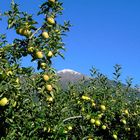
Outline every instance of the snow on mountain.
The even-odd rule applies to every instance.
[[[88,76],[85,76],[85,75],[73,70],[69,69],[65,69],[58,71],[57,74],[60,79],[60,84],[64,87],[68,85],[68,83],[76,83],[81,80],[86,78]]]
[[[81,75],[81,73],[75,71],[70,69],[64,69],[57,72],[59,74],[64,73],[62,74],[68,73]]]

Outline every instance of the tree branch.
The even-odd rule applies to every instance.
[[[30,39],[42,28],[40,27],[31,35]]]
[[[75,117],[70,117],[63,120],[63,123],[69,120],[73,119],[82,118],[82,116],[73,116]]]

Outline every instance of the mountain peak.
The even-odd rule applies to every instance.
[[[59,74],[64,73],[68,73],[80,75],[82,74],[78,72],[71,69],[64,69],[62,70],[61,70],[57,72]]]
[[[68,87],[66,86],[70,83],[76,83],[85,78],[86,78],[86,76],[78,72],[71,69],[64,69],[57,72],[58,77],[59,75],[59,80],[60,84],[64,87]]]

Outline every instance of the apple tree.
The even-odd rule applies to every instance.
[[[57,17],[61,15],[63,10],[62,3],[57,0],[52,0],[44,1],[40,7],[40,9],[36,15],[37,16],[42,16],[44,21],[40,24],[34,19],[33,15],[26,12],[20,11],[18,4],[12,0],[10,10],[2,13],[2,17],[7,18],[8,23],[7,30],[14,30],[18,36],[10,43],[6,40],[6,34],[1,34],[0,37],[0,131],[0,139],[25,139],[29,138],[36,139],[40,139],[44,137],[49,138],[54,136],[48,136],[48,134],[54,126],[56,119],[53,123],[52,119],[54,114],[52,112],[53,103],[55,102],[55,95],[59,89],[57,86],[57,77],[54,68],[51,67],[52,62],[52,58],[59,55],[63,57],[61,50],[65,50],[63,41],[62,36],[64,36],[66,31],[69,31],[70,23],[65,21],[63,25],[57,21]],[[28,57],[31,56],[31,62],[35,61],[37,62],[36,73],[33,67],[22,66],[21,63],[24,57]]]

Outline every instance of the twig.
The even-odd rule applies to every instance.
[[[90,137],[88,136],[85,137],[81,140],[84,140]]]
[[[40,27],[31,35],[30,39],[42,28]]]
[[[82,116],[73,116],[75,117],[70,117],[65,119],[60,123],[58,127],[59,127],[60,130],[60,126],[65,122],[72,119],[82,118]],[[54,139],[55,140],[57,137],[59,131],[57,131],[57,133]]]
[[[75,117],[70,117],[63,120],[63,123],[69,120],[73,119],[82,118],[82,116],[73,116]]]

